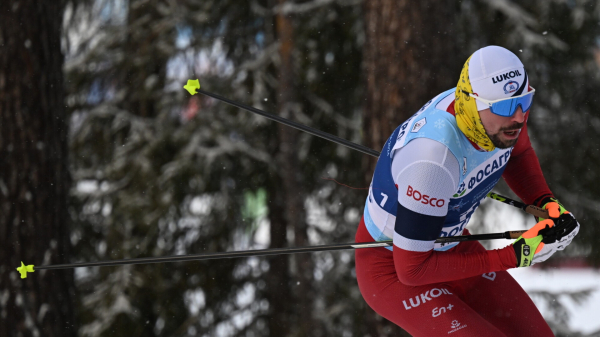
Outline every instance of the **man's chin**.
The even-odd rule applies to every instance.
[[[513,146],[517,143],[518,137],[513,139],[503,139],[502,135],[497,134],[489,137],[493,144],[496,148],[505,149],[513,147]]]

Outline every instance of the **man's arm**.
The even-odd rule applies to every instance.
[[[459,166],[456,159],[445,145],[430,139],[419,138],[406,145],[396,153],[392,162],[392,169],[394,180],[398,188],[398,208],[395,225],[393,254],[397,274],[400,281],[408,285],[420,285],[461,279],[479,275],[493,271],[505,270],[516,266],[516,257],[512,248],[498,250],[475,252],[442,252],[434,251],[434,242],[441,232],[448,210],[448,201],[457,188],[459,173]],[[431,199],[437,199],[432,204]]]

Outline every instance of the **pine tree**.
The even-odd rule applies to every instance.
[[[63,9],[60,1],[7,1],[0,3],[0,163],[0,243],[0,259],[3,265],[0,269],[0,336],[75,336],[78,332],[74,314],[77,304],[72,271],[62,271],[57,273],[37,272],[22,280],[15,269],[22,261],[28,264],[49,264],[68,263],[70,259],[69,219],[67,209],[68,194],[71,183],[68,170],[67,139],[67,118],[64,105],[62,68],[63,58],[60,47],[62,15]]]

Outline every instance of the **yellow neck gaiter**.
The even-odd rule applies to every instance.
[[[495,148],[491,140],[487,135],[481,121],[474,98],[462,92],[473,93],[472,87],[469,78],[469,62],[471,58],[470,56],[462,68],[459,81],[456,88],[455,97],[455,115],[458,126],[468,139],[475,143],[487,151],[493,151]]]

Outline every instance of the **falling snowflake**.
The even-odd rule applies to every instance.
[[[444,121],[440,119],[436,121],[434,125],[436,127],[434,128],[440,129],[444,127]]]

